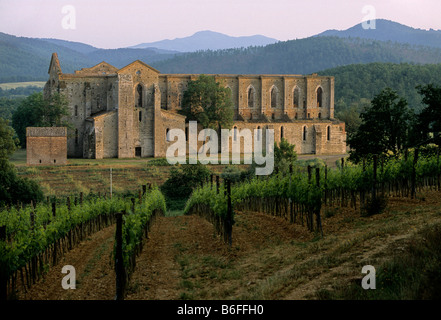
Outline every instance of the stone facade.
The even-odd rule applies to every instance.
[[[62,73],[57,54],[53,53],[49,69],[49,78],[43,91],[46,97],[56,91],[65,94],[69,102],[70,120],[74,128],[67,138],[68,157],[105,158],[164,157],[168,146],[173,142],[167,141],[167,131],[173,128],[185,129],[188,125],[185,118],[177,112],[182,108],[183,95],[190,81],[197,79],[199,75],[187,74],[162,74],[157,70],[138,60],[119,70],[104,61],[91,68],[84,68],[72,74]],[[334,118],[334,78],[314,75],[214,75],[217,81],[230,89],[234,107],[235,120],[233,128],[263,129],[267,128],[274,129],[276,143],[283,137],[294,145],[298,154],[342,154],[346,152],[346,142],[345,123]]]
[[[26,127],[26,137],[27,165],[63,165],[67,164],[67,129],[64,127]]]

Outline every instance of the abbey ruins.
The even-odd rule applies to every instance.
[[[100,159],[108,158],[165,157],[167,147],[174,143],[167,138],[167,132],[171,129],[179,129],[186,130],[187,125],[186,118],[178,113],[182,103],[183,95],[189,82],[198,78],[197,74],[162,74],[157,70],[138,60],[120,69],[104,62],[90,68],[84,68],[71,74],[62,73],[57,53],[53,53],[49,69],[49,79],[44,88],[45,98],[55,92],[63,93],[67,97],[71,123],[73,127],[68,134],[67,143],[67,157],[92,158]],[[311,75],[214,75],[217,81],[230,89],[234,107],[234,121],[233,130],[250,129],[274,129],[274,141],[278,142],[283,138],[295,145],[297,154],[342,154],[346,152],[345,123],[334,118],[334,77]]]

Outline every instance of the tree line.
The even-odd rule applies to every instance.
[[[390,88],[385,88],[373,98],[371,102],[360,114],[361,123],[354,131],[348,134],[347,142],[351,148],[350,153],[350,160],[356,163],[366,160],[371,160],[373,155],[381,155],[387,158],[398,158],[402,156],[406,157],[410,149],[416,149],[425,146],[435,146],[438,150],[438,154],[441,144],[441,87],[433,84],[419,85],[415,88],[421,97],[421,101],[424,106],[422,110],[418,112],[410,108],[406,99]]]

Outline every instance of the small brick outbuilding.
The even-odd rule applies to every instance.
[[[67,127],[26,127],[27,159],[27,165],[63,165],[67,164]]]

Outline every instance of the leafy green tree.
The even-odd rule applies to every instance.
[[[13,129],[8,124],[8,122],[0,118],[0,206],[14,204],[18,202],[28,203],[32,200],[39,201],[43,200],[43,194],[39,185],[34,181],[22,178],[17,175],[15,167],[8,160],[9,156],[15,151],[16,145],[13,136]]]
[[[441,135],[440,137],[441,129],[441,86],[436,86],[432,84],[430,84],[423,86],[417,86],[417,90],[422,96],[422,101],[426,106],[418,116],[418,127],[422,137],[425,140],[429,139],[432,135],[433,139],[433,142],[440,146],[441,144]]]
[[[192,192],[194,188],[201,185],[202,182],[207,180],[211,173],[211,171],[204,165],[199,163],[197,164],[187,164],[171,168],[170,172],[170,176],[164,183],[161,187],[161,190],[167,198],[187,198]]]
[[[31,94],[31,95],[24,99],[12,116],[12,125],[15,130],[20,141],[20,146],[25,147],[26,143],[26,127],[65,126],[69,127],[69,123],[64,119],[68,114],[68,103],[66,98],[62,94],[58,93],[53,94],[50,98],[46,100],[41,92]]]
[[[295,151],[295,145],[289,143],[286,139],[282,138],[279,144],[275,143],[274,148],[274,158],[275,168],[280,172],[289,172],[289,166],[293,164],[297,159],[297,155]]]
[[[360,113],[368,107],[370,106],[370,100],[362,98],[357,102],[353,102],[350,106],[346,107],[340,109],[340,111],[336,112],[336,118],[340,120],[345,122],[346,126],[346,131],[348,135],[355,133],[360,125],[362,121],[360,117]]]
[[[8,159],[14,152],[16,148],[16,144],[17,142],[14,138],[14,130],[9,126],[9,122],[8,121],[1,118],[0,119],[0,159]]]
[[[375,154],[384,155],[391,155],[396,157],[407,147],[409,130],[413,114],[408,107],[407,102],[404,98],[399,97],[397,93],[389,88],[385,88],[378,94],[374,98],[371,103],[371,107],[367,109],[360,114],[362,121],[358,129],[354,134],[350,134],[348,138],[348,142],[351,147],[350,155],[350,159],[355,162],[359,162],[362,158]]]
[[[16,111],[12,114],[12,125],[20,141],[20,145],[25,148],[26,142],[26,127],[36,126],[40,123],[41,119],[39,112],[43,109],[45,104],[42,93],[34,93],[26,98],[18,107]]]
[[[205,128],[211,128],[217,130],[221,128],[225,128],[230,129],[233,123],[234,112],[230,89],[224,87],[211,76],[200,75],[198,79],[189,82],[188,87],[183,96],[183,103],[181,113],[186,116],[189,121],[196,121]]]

